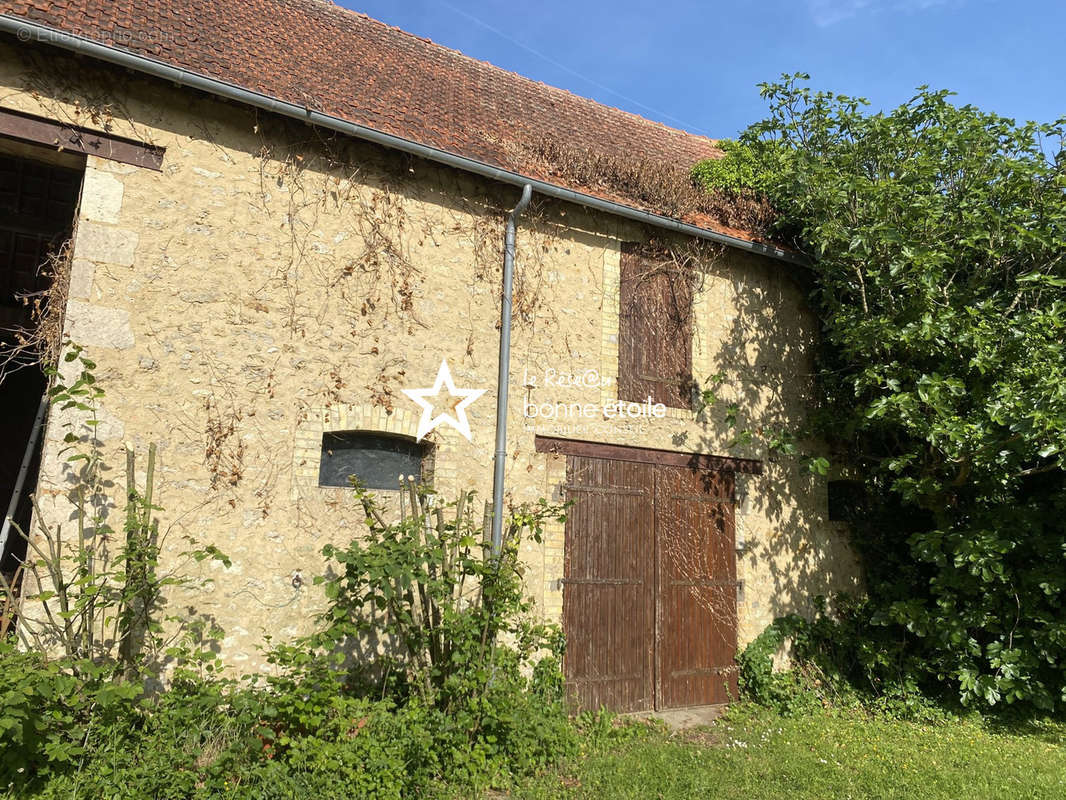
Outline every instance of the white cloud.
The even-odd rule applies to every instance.
[[[914,13],[941,6],[961,6],[964,0],[806,0],[814,23],[820,27],[827,27],[862,13],[897,12]]]

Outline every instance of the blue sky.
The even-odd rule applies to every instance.
[[[815,87],[869,98],[876,108],[892,107],[910,98],[921,83],[958,92],[957,101],[1016,118],[1051,121],[1066,115],[1066,70],[1063,65],[1066,2],[1059,0],[767,0],[752,2],[589,0],[339,0],[340,4],[510,70],[674,126],[716,137],[730,137],[765,114],[756,86],[785,72],[808,71]]]

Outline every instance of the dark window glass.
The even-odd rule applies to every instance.
[[[348,477],[355,475],[364,487],[376,489],[398,489],[400,475],[412,475],[420,481],[422,472],[423,446],[413,441],[397,437],[365,432],[329,432],[323,434],[319,478],[319,486],[347,487],[351,485]]]

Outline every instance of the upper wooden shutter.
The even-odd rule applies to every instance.
[[[662,403],[669,407],[690,408],[692,385],[692,306],[693,294],[691,277],[675,264],[646,258],[635,243],[623,243],[621,252],[619,324],[619,399],[640,402],[650,397],[653,403]]]

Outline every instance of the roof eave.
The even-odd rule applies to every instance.
[[[794,264],[803,265],[808,263],[801,255],[765,243],[750,241],[532,178],[476,160],[320,112],[125,50],[8,14],[0,14],[0,31],[12,34],[19,40],[44,43],[204,92],[302,121],[500,182],[520,187],[528,185],[537,193],[681,234],[715,242],[734,248]]]

